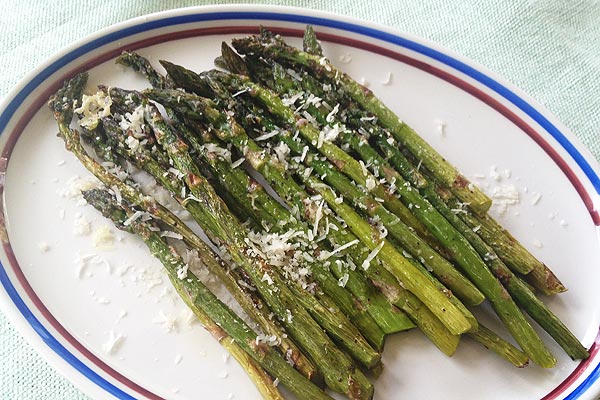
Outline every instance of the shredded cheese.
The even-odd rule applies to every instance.
[[[112,99],[103,92],[99,91],[93,95],[82,95],[82,105],[74,110],[74,112],[83,116],[79,122],[80,126],[84,127],[90,130],[96,129],[100,119],[111,115],[111,111],[110,108],[112,104]]]
[[[386,242],[383,239],[369,254],[363,262],[361,267],[365,270],[367,270],[370,266],[371,261],[375,258]]]

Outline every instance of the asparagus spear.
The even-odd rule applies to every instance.
[[[422,161],[424,165],[434,173],[436,177],[448,187],[464,202],[469,203],[471,208],[479,214],[485,213],[491,205],[491,200],[481,191],[473,185],[411,128],[401,120],[367,88],[361,85],[344,73],[333,66],[326,58],[306,53],[285,44],[281,38],[263,30],[262,35],[236,39],[231,42],[239,53],[260,55],[266,58],[297,66],[302,66],[308,69],[317,76],[345,92],[366,110],[376,116],[381,124],[391,131],[395,137]]]
[[[391,235],[410,253],[417,258],[426,266],[451,290],[462,300],[471,305],[480,304],[485,299],[480,291],[447,261],[426,243],[398,218],[387,210],[377,199],[355,186],[345,176],[329,166],[330,164],[319,160],[308,147],[304,148],[300,141],[295,141],[289,131],[283,131],[272,139],[281,140],[298,155],[304,154],[303,160],[306,165],[312,168],[347,199],[351,201],[357,208],[380,220]],[[327,116],[312,107],[312,115],[326,123],[334,124],[334,115]],[[298,91],[289,91],[288,94],[292,96],[297,95]],[[232,57],[226,53],[223,58],[228,60]],[[347,135],[354,135],[349,130]]]
[[[367,307],[367,311],[376,319],[378,324],[383,328],[385,333],[391,333],[411,328],[415,325],[407,318],[405,314],[393,309],[383,296],[368,285],[366,281],[353,271],[350,270],[347,285],[354,294],[358,296],[363,305]],[[163,83],[164,79],[155,71],[147,60],[137,54],[129,53],[125,56],[121,56],[117,61],[123,64],[132,66],[135,70],[140,71],[146,75],[154,87],[166,87]],[[201,151],[196,140],[192,141],[193,137],[192,135],[185,135],[190,136],[189,140],[199,153]],[[373,344],[378,347],[382,345],[381,340],[375,339]],[[266,205],[267,208],[275,208],[271,205]],[[361,321],[362,319],[354,317],[357,321]],[[342,273],[342,271],[334,270],[334,272]],[[262,208],[257,211],[262,214]],[[173,109],[167,108],[168,113]],[[367,321],[367,325],[373,325]],[[224,167],[222,161],[220,166]],[[173,114],[171,118],[176,118]],[[240,206],[236,208],[240,211]]]
[[[550,269],[536,259],[517,241],[495,221],[484,213],[480,213],[472,219],[479,219],[479,224],[473,225],[480,227],[480,235],[490,244],[513,271],[525,274],[532,272],[526,278],[531,283],[546,294],[555,294],[566,290]],[[420,187],[423,182],[414,166],[409,166],[407,170],[403,172],[405,178],[410,180],[416,187]],[[317,50],[317,55],[321,57],[320,47],[316,41],[312,28],[307,27],[305,35],[308,44],[305,43],[305,51],[311,53],[306,46],[314,45]],[[365,129],[377,140],[390,140],[387,134],[383,133],[376,124]],[[237,55],[231,50],[223,52],[225,58],[230,61],[235,60]],[[302,81],[303,86],[313,81],[311,76],[305,74]],[[312,83],[311,91],[318,96],[323,95],[314,91],[322,86]],[[335,93],[340,97],[344,97],[340,90],[332,90],[328,93]],[[352,104],[345,104],[345,108],[357,108]],[[365,121],[359,119],[360,125],[366,125]],[[439,177],[433,172],[435,179],[439,181]],[[348,135],[345,135],[345,140],[348,141]],[[356,124],[357,118],[353,120]]]
[[[341,342],[354,357],[370,368],[379,361],[379,355],[371,349],[369,345],[364,342],[364,337],[340,314],[331,313],[328,308],[322,313],[315,313],[313,309],[316,300],[310,296],[307,296],[312,303],[313,307],[308,308],[313,316],[321,324],[327,324],[329,334],[339,338],[345,338]],[[366,314],[358,312],[350,295],[342,288],[337,285],[337,281],[331,282],[334,278],[324,271],[320,272],[314,267],[315,276],[326,290],[343,306],[346,313],[352,316],[354,320],[372,343],[380,349],[383,344],[383,333],[371,318]],[[118,61],[127,65],[136,64],[136,70],[142,70],[146,74],[150,74],[149,79],[157,86],[163,86],[163,79],[155,72],[146,60],[134,54],[128,53],[125,57],[121,56]],[[214,164],[217,160],[214,155],[206,154],[206,149],[200,147],[199,142],[193,141],[196,151],[203,155],[208,162]],[[279,212],[278,218],[285,217],[285,209],[277,208],[278,204],[273,201],[257,211],[263,211],[264,208]],[[237,177],[240,174],[248,179],[243,172],[237,170]],[[193,140],[192,134],[187,134],[187,140]],[[346,340],[352,335],[356,336],[351,340]],[[180,130],[186,128],[180,124]],[[245,187],[251,187],[247,181]],[[263,218],[269,218],[268,213]]]
[[[426,284],[435,287],[430,281],[398,252],[395,247],[388,242],[385,238],[381,238],[373,232],[373,228],[347,205],[343,203],[335,201],[336,197],[332,189],[321,181],[304,173],[299,173],[298,176],[301,176],[308,188],[322,196],[328,204],[339,216],[345,220],[349,227],[358,238],[371,249],[373,257],[378,256],[390,267],[393,274],[402,278],[404,286],[410,290],[416,283],[412,279],[413,275],[423,277]],[[404,270],[413,270],[418,271],[410,275]],[[448,308],[440,308],[441,314],[447,312]],[[447,326],[452,332],[454,328],[451,324]],[[463,314],[459,314],[461,318],[466,320]],[[368,265],[363,265],[363,268],[368,268]],[[440,293],[436,288],[435,292]],[[433,313],[437,310],[432,309]]]
[[[430,271],[449,289],[468,305],[478,305],[484,300],[483,294],[445,259],[423,242],[421,238],[413,233],[395,216],[388,211],[373,197],[366,194],[353,184],[348,178],[331,167],[329,163],[323,162],[310,153],[305,159],[306,165],[312,168],[316,174],[321,175],[322,179],[336,189],[340,195],[357,205],[362,205],[368,214],[379,219],[390,235],[394,239],[406,250],[411,253],[413,258],[418,259]]]
[[[423,301],[442,322],[454,333],[462,333],[470,329],[470,325],[457,308],[453,305],[427,281],[428,280],[400,255],[399,260],[404,264],[394,266],[394,271],[399,274],[407,288]],[[253,95],[258,97],[269,109],[272,113],[282,115],[286,121],[295,124],[295,118],[291,110],[281,102],[276,95],[268,90],[240,77],[226,76],[230,78],[228,84],[237,91],[249,90]],[[338,157],[334,161],[339,166],[347,166],[365,181],[360,165],[355,160],[340,149],[336,148],[340,152],[335,152]],[[310,140],[317,141],[319,134],[315,129],[308,125],[298,126],[299,132]],[[242,79],[243,83],[238,85],[236,79]],[[330,146],[335,146],[328,143],[327,149],[335,150]],[[172,67],[163,62],[166,68],[174,69]],[[179,86],[180,82],[173,78]],[[383,196],[389,197],[384,192]],[[326,147],[325,143],[321,148]]]
[[[323,52],[320,44],[312,26],[307,24],[303,38],[303,50],[307,53],[316,56],[321,57],[323,56]]]
[[[552,367],[556,361],[536,333],[525,319],[514,302],[500,283],[492,274],[472,247],[431,205],[423,200],[416,191],[411,190],[401,182],[401,197],[415,206],[414,211],[436,236],[443,243],[455,254],[456,260],[479,288],[491,302],[497,313],[507,326],[515,338],[535,363],[547,367]],[[270,93],[257,85],[247,84],[251,89],[254,95],[274,113],[281,114],[286,121],[295,120],[289,109],[288,109]],[[341,162],[345,165],[356,161],[333,145],[327,146],[324,142],[320,149],[327,148],[321,153],[330,157],[336,162]],[[315,135],[316,131],[299,127],[299,131],[309,140],[319,140]],[[330,207],[334,208],[330,203]]]
[[[216,153],[210,153],[206,148],[197,148],[202,153],[203,161],[210,165],[211,171],[220,181],[222,187],[232,195],[233,202],[229,204],[238,208],[246,208],[248,213],[255,212],[255,222],[258,227],[268,226],[269,232],[284,234],[294,231],[294,238],[289,240],[296,246],[295,254],[300,254],[303,249],[308,248],[312,254],[318,254],[322,251],[319,246],[308,240],[308,228],[302,224],[286,209],[278,203],[256,182],[243,171],[231,168],[231,164],[226,160],[221,159]],[[364,309],[362,304],[357,307],[357,301],[344,288],[339,286],[337,279],[333,278],[330,268],[320,263],[304,261],[301,265],[311,272],[311,276],[319,282],[320,286],[353,321],[366,338],[378,349],[382,349],[384,333]],[[397,319],[397,314],[387,312],[385,326],[393,325]],[[386,308],[373,309],[374,313],[386,312]],[[186,137],[194,134],[190,132]],[[192,137],[190,143],[194,142]]]
[[[477,230],[478,235],[491,247],[513,272],[527,275],[527,279],[538,289],[545,294],[550,295],[566,291],[565,287],[549,268],[538,260],[492,218],[488,215],[478,216],[471,213],[469,209],[464,207],[452,193],[436,185],[434,177],[430,177],[429,181],[425,180],[421,187],[435,185],[439,195],[453,208],[461,210],[459,214],[460,218],[472,228]],[[401,151],[394,151],[393,155],[387,154],[393,158],[396,169],[408,179],[411,177],[406,172],[416,169]],[[378,148],[395,147],[394,139],[390,138],[378,137],[376,141]]]
[[[169,278],[177,291],[209,332],[225,347],[229,350],[249,373],[253,370],[261,372],[257,364],[275,377],[293,393],[300,398],[313,399],[330,399],[327,395],[298,372],[272,347],[258,344],[256,333],[240,318],[207,289],[198,278],[187,270],[187,266],[176,252],[164,242],[151,224],[138,219],[128,224],[136,210],[122,204],[118,205],[116,199],[106,191],[94,189],[83,193],[85,200],[97,209],[106,217],[112,220],[118,228],[137,235],[144,241],[154,256],[162,262]],[[253,375],[258,388],[266,398],[283,399],[268,376],[264,374]],[[203,260],[215,256],[209,253],[198,253]]]
[[[464,208],[456,203],[454,210],[446,205],[432,186],[426,186],[421,189],[430,202],[458,229],[484,259],[489,268],[501,281],[510,294],[521,307],[543,328],[548,332],[567,353],[573,359],[587,358],[589,354],[579,341],[569,330],[534,293],[530,290],[528,286],[505,265],[492,248],[469,227],[459,216],[465,213],[459,212]],[[395,166],[401,157],[400,151],[386,141],[379,141],[379,146]]]
[[[247,235],[246,229],[237,221],[207,182],[200,174],[188,152],[188,147],[163,120],[157,109],[151,108],[147,120],[164,150],[169,154],[175,165],[185,176],[185,182],[194,200],[203,205],[201,225],[212,240],[226,248],[234,263],[243,269],[250,277],[263,298],[292,336],[313,360],[319,360],[318,365],[327,385],[332,389],[346,394],[353,398],[371,398],[373,394],[373,387],[360,371],[355,369],[347,356],[338,349],[321,330],[319,326],[303,307],[299,306],[295,297],[285,285],[279,273],[271,268],[261,257],[255,256],[253,250],[244,240]]]
[[[142,74],[148,79],[152,87],[159,89],[173,88],[173,82],[166,77],[160,74],[155,70],[147,59],[140,56],[136,53],[125,51],[114,61],[118,64],[129,67]]]
[[[370,266],[366,271],[358,269],[366,274],[379,289],[387,296],[390,301],[408,314],[411,319],[430,340],[447,355],[453,354],[458,343],[458,336],[452,335],[421,301],[398,284],[397,280],[375,259],[371,261]],[[279,164],[274,157],[266,155],[262,157],[248,157],[251,163],[269,182],[278,193],[287,203],[289,207],[297,209],[299,215],[315,215],[310,210],[310,199],[303,189],[294,182],[289,171]],[[355,265],[363,265],[369,252],[363,252],[360,246],[350,245],[359,241],[354,235],[346,230],[347,226],[331,219],[329,236],[332,238],[333,252],[340,254],[347,253]],[[237,146],[240,151],[246,150],[246,154],[257,154],[265,152],[241,130],[231,130],[236,133],[231,136],[224,134],[221,137]],[[352,284],[355,270],[350,269],[346,271],[350,277],[347,284]]]
[[[522,295],[516,299],[520,302],[535,303],[533,314],[538,316],[544,321],[553,321],[542,323],[546,326],[551,325],[550,331],[556,332],[552,336],[557,336],[572,357],[585,357],[586,352],[581,345],[565,327],[555,318],[550,317],[547,308],[537,300],[529,300],[529,296],[523,294],[522,282],[520,282],[519,289],[515,289],[510,293],[516,297],[515,290]],[[387,156],[395,161],[394,166],[399,171],[416,186],[423,188],[428,186],[428,181],[419,173],[417,168],[401,157],[402,153],[391,143],[392,139],[381,133],[373,135],[378,146],[383,149]],[[343,137],[343,141],[349,144],[351,148],[362,156],[364,161],[384,170],[387,178],[390,182],[390,174],[392,179],[397,179],[397,174],[369,145],[365,139],[348,131]],[[487,226],[493,226],[494,221],[486,216],[478,218],[470,214],[470,212],[459,206],[458,200],[454,198],[455,210],[465,211],[459,213],[462,219],[470,218],[471,220],[484,219],[488,221]],[[352,119],[347,115],[346,121],[360,128],[365,132],[371,132],[378,129],[377,125],[365,126],[367,122],[356,117]],[[544,278],[543,283],[536,286],[548,288],[547,282],[557,282],[552,272],[540,272]],[[450,210],[442,202],[433,203],[440,211],[443,206],[445,216],[450,220],[458,216],[449,214]],[[503,240],[503,232],[498,232],[501,228],[496,224],[493,236],[496,242],[508,244]],[[530,266],[529,270],[518,270],[525,273],[531,270],[535,264],[529,261],[534,257],[529,255],[529,259],[525,258],[525,263],[519,262],[518,265]],[[498,277],[507,277],[506,267],[493,269]],[[492,254],[487,249],[479,252],[481,256]],[[326,177],[331,180],[334,172],[328,172]],[[309,77],[304,76],[302,83],[310,82]],[[538,271],[543,271],[548,269],[538,267]],[[520,250],[513,254],[524,254]],[[317,92],[318,96],[322,96],[322,92]],[[353,108],[351,104],[346,110]],[[554,287],[561,285],[559,281]],[[463,226],[453,224],[458,228]],[[466,234],[473,234],[471,230]],[[514,244],[514,239],[509,241]],[[447,197],[453,196],[449,193]],[[512,286],[518,285],[515,282]],[[321,174],[325,173],[322,169]]]
[[[337,280],[331,276],[329,270],[315,263],[306,263],[302,264],[320,284],[320,288],[327,292],[337,305],[333,309],[341,308],[345,315],[348,315],[359,328],[360,332],[338,311],[323,307],[315,298],[304,293],[296,293],[305,307],[330,335],[337,339],[348,353],[368,368],[372,368],[379,360],[379,355],[365,342],[361,332],[378,350],[382,348],[384,335],[380,328],[368,314],[356,308],[356,302],[346,290],[338,285]],[[232,170],[228,161],[220,159],[217,153],[196,145],[197,150],[205,163],[209,164],[212,171],[228,189],[234,198],[234,202],[228,205],[242,208],[247,207],[249,213],[263,210],[261,218],[257,218],[259,228],[264,222],[269,226],[271,232],[292,233],[296,236],[300,235],[305,236],[305,227],[293,222],[294,218],[289,212],[274,200],[241,170]],[[190,131],[186,136],[190,141],[195,142]],[[299,241],[297,245],[305,247]],[[282,225],[281,221],[290,223]]]
[[[261,293],[267,293],[264,297],[270,296],[279,307],[276,311],[282,319],[287,317],[286,310],[293,310],[292,318],[297,316],[293,324],[289,320],[287,324],[289,330],[294,332],[296,337],[300,336],[306,342],[313,343],[311,358],[318,360],[325,359],[327,368],[322,368],[327,383],[335,389],[346,392],[351,398],[372,398],[372,386],[364,377],[360,371],[354,370],[348,358],[335,347],[315,324],[311,325],[311,318],[304,309],[296,306],[291,295],[282,290],[274,296],[271,288],[260,279],[264,277],[261,273],[278,277],[266,268],[261,271],[250,270],[249,275],[254,272],[253,282],[262,288]],[[53,98],[50,105],[59,121],[59,128],[69,148],[77,151],[76,155],[81,159],[84,164],[100,178],[104,178],[111,184],[119,185],[120,181],[108,174],[86,154],[78,140],[78,134],[74,131],[70,130],[65,122],[65,115],[62,104],[57,102],[56,99],[62,99],[63,91]],[[148,202],[152,203],[154,212],[160,214],[172,227],[181,225],[164,214],[165,208],[156,204],[153,200],[144,198]],[[136,193],[134,189],[121,184],[123,197]],[[212,224],[206,224],[205,227],[225,229],[218,226],[218,221],[208,221]],[[248,262],[240,256],[233,258],[237,264],[243,265]],[[197,175],[189,174],[193,177],[188,176],[191,184],[199,183]],[[82,87],[85,83],[85,76],[80,84],[81,79],[74,81]],[[135,204],[146,204],[139,201],[138,197],[132,196]],[[282,307],[282,298],[288,301]],[[235,232],[239,235],[244,229],[240,229]],[[70,81],[67,86],[69,88],[74,86]],[[67,112],[70,105],[67,101],[66,106]],[[328,351],[321,352],[325,346]],[[218,204],[211,210],[217,210]],[[262,268],[267,267],[263,263]]]
[[[149,93],[150,97],[170,107],[177,108],[183,113],[192,118],[209,118],[215,126],[221,127],[214,132],[222,139],[232,143],[245,155],[247,161],[268,180],[271,185],[290,202],[290,207],[296,207],[300,210],[304,208],[304,200],[308,197],[301,188],[290,179],[284,179],[288,172],[271,157],[267,156],[261,147],[249,138],[244,130],[234,124],[229,127],[222,119],[222,114],[211,108],[203,108],[202,114],[198,113],[197,106],[202,103],[200,98],[181,92],[153,91]],[[419,299],[399,285],[395,278],[374,259],[369,269],[365,272],[374,283],[386,296],[390,301],[408,314],[416,325],[445,353],[449,355],[453,354],[458,343],[458,336],[452,335],[444,326]],[[347,232],[333,221],[330,235],[335,236],[338,247],[355,241],[357,238]],[[344,250],[352,252],[355,265],[362,265],[367,254],[355,253],[355,247]],[[186,98],[192,101],[186,102]]]
[[[419,306],[414,297],[406,296],[407,292],[403,291],[396,283],[395,290],[402,293],[396,303],[399,305],[404,304],[403,308],[413,316],[419,327],[437,345],[447,354],[453,353],[456,345],[451,336],[445,336],[440,333],[445,331],[436,319],[427,318],[426,309]],[[528,359],[526,355],[485,327],[483,333],[469,333],[475,340],[498,353],[508,361],[517,366],[523,366]],[[284,196],[288,199],[303,192],[300,188],[289,188],[290,184],[282,184],[281,178],[289,172],[281,169],[279,173],[266,174],[272,178],[276,188],[288,188]],[[368,271],[372,272],[372,277],[382,285],[389,288],[395,286],[388,279],[387,283],[382,277],[384,270],[376,271],[379,264],[372,264]],[[353,242],[354,236],[342,233],[342,228],[337,228],[329,231],[337,235],[342,234],[343,239],[338,239],[340,244]],[[241,140],[247,147],[256,148],[255,144],[246,137]],[[287,203],[292,207],[302,208],[303,202],[299,201],[292,203]],[[356,265],[361,265],[365,257],[354,256]],[[274,163],[273,158],[266,156],[263,158]],[[294,182],[287,179],[285,183]],[[356,250],[354,246],[349,250]],[[266,130],[272,130],[272,126]],[[263,117],[262,122],[266,122]]]
[[[542,366],[550,367],[556,364],[555,360],[499,281],[494,276],[467,240],[436,210],[414,190],[410,190],[410,184],[406,185],[401,181],[399,190],[402,200],[414,205],[413,210],[420,219],[431,231],[454,255],[456,261],[490,301],[495,310],[518,342],[533,361]],[[360,168],[355,160],[336,146],[329,143],[316,143],[319,139],[317,131],[306,126],[297,126],[300,133],[306,140],[315,142],[321,153],[326,156],[338,167],[342,164],[341,168],[349,174],[358,184],[365,180],[362,172],[353,171],[356,167]],[[237,84],[236,91],[243,87],[250,88],[251,94],[260,100],[272,113],[280,116],[289,123],[296,121],[292,111],[288,108],[269,91],[257,85],[246,82],[241,85]],[[229,82],[234,81],[239,78],[232,78]]]
[[[135,188],[126,184],[107,171],[91,157],[87,153],[81,144],[78,131],[69,128],[69,123],[73,114],[73,103],[75,99],[80,97],[87,80],[87,74],[79,74],[64,85],[49,101],[49,106],[58,122],[59,134],[65,142],[66,148],[74,154],[87,169],[108,187],[115,188],[130,203],[142,209],[161,221],[183,236],[190,244],[204,252],[211,253],[209,249],[196,234],[172,213],[149,196],[145,196]],[[206,263],[207,268],[221,279],[228,289],[244,309],[269,334],[281,337],[281,329],[268,317],[267,307],[262,308],[262,302],[241,289],[237,282],[240,278],[224,268],[216,260]],[[282,338],[283,349],[289,357],[289,361],[294,363],[307,377],[317,379],[316,369],[291,341]],[[169,185],[171,181],[164,176],[162,167],[154,165],[150,157],[143,157],[138,161],[154,166],[147,171],[161,172],[155,177],[165,185]],[[192,212],[197,211],[198,205],[192,202],[187,209]],[[182,191],[176,190],[177,195]]]
[[[471,338],[502,357],[517,367],[521,368],[527,366],[529,359],[525,353],[515,347],[510,343],[504,340],[480,322],[478,331],[468,334]]]
[[[524,317],[510,296],[481,259],[465,238],[460,235],[445,218],[420,196],[416,190],[409,190],[410,186],[401,185],[400,190],[402,200],[414,205],[413,210],[441,242],[451,250],[457,262],[491,302],[496,312],[504,322],[515,338],[532,360],[540,365],[551,368],[556,362],[537,334]],[[272,112],[283,116],[286,121],[295,120],[292,112],[287,108],[269,91],[257,85],[246,83],[246,87],[250,87],[253,95],[257,97]],[[342,163],[345,170],[347,165],[357,162],[339,148],[329,143],[323,143],[319,150],[337,164]],[[318,140],[316,130],[304,127],[298,127],[301,134],[308,140]],[[352,177],[356,180],[354,172]],[[360,176],[364,179],[362,172]]]
[[[222,73],[218,71],[210,71],[209,75],[215,80],[219,80],[229,88],[232,93],[249,93],[260,98],[267,107],[273,107],[272,114],[277,115],[291,125],[297,126],[302,135],[306,136],[307,140],[316,144],[319,142],[319,132],[300,118],[298,122],[292,112],[279,100],[278,96],[253,83],[246,78]],[[373,194],[385,200],[386,207],[392,212],[398,216],[408,225],[412,227],[421,235],[425,237],[429,234],[427,229],[396,196],[389,194],[376,180]],[[179,86],[197,94],[206,95],[209,89],[207,89],[208,81],[191,71],[163,60],[160,60],[161,64],[167,70],[169,75]],[[368,178],[362,175],[362,169],[358,163],[353,161],[351,157],[343,152],[335,152],[330,143],[324,143],[320,150],[330,157],[337,167],[365,185]],[[199,85],[198,81],[205,82]]]
[[[531,272],[525,273],[525,279],[537,289],[546,295],[552,295],[566,291],[567,289],[553,272],[543,263],[536,258],[518,241],[507,231],[503,228],[491,217],[487,215],[480,217],[467,212],[460,215],[461,219],[472,229],[476,229],[478,234],[487,244],[491,246],[498,255],[511,270],[516,273],[522,273],[523,267]],[[446,195],[446,202],[452,207],[457,207],[458,203],[454,197]]]

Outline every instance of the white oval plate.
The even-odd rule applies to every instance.
[[[571,362],[545,334],[544,338],[559,359],[558,367],[548,371],[532,366],[518,370],[466,339],[452,359],[444,356],[415,331],[389,337],[384,356],[386,370],[376,382],[376,398],[430,398],[591,399],[597,395],[600,357],[598,353],[600,254],[597,205],[600,182],[598,165],[568,130],[534,101],[488,71],[436,45],[378,25],[310,10],[264,6],[213,6],[170,11],[137,18],[105,29],[68,47],[27,76],[6,98],[0,109],[0,146],[2,153],[4,224],[5,228],[0,273],[0,301],[27,339],[57,368],[93,397],[194,399],[256,398],[260,397],[243,372],[199,325],[194,323],[161,274],[159,263],[151,258],[139,240],[110,228],[117,238],[112,246],[94,246],[93,233],[110,224],[77,200],[76,192],[90,177],[55,135],[57,128],[44,102],[67,78],[82,70],[90,70],[90,86],[100,83],[131,88],[145,87],[143,79],[112,62],[123,49],[136,50],[154,61],[163,58],[200,71],[211,67],[222,40],[255,32],[261,24],[275,29],[297,43],[305,24],[312,24],[319,33],[327,56],[357,79],[364,79],[385,102],[488,193],[510,185],[520,193],[519,204],[509,205],[503,216],[497,207],[493,213],[535,254],[554,269],[570,290],[547,301],[591,352],[590,360]]]

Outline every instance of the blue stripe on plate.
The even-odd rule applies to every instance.
[[[235,11],[233,12],[214,12],[168,17],[141,23],[112,32],[81,45],[53,62],[36,75],[19,91],[0,116],[0,132],[4,131],[11,117],[31,92],[58,70],[79,57],[97,48],[117,40],[136,34],[168,26],[216,20],[268,20],[285,21],[324,26],[356,33],[400,46],[424,55],[445,64],[483,84],[516,106],[541,126],[565,149],[586,175],[596,191],[600,195],[600,178],[583,156],[558,128],[532,106],[515,93],[492,78],[459,60],[427,46],[399,36],[357,24],[333,20],[327,18],[272,12],[253,12]],[[91,370],[63,347],[43,326],[29,310],[12,285],[2,265],[0,269],[0,280],[18,309],[34,329],[54,351],[84,375],[110,393],[123,398],[132,398]],[[600,365],[566,398],[570,400],[576,399],[600,377]]]
[[[106,380],[91,369],[70,352],[59,342],[52,335],[39,321],[32,313],[19,295],[9,279],[3,266],[0,269],[0,281],[18,309],[35,331],[50,348],[72,366],[93,382],[101,387],[111,394],[120,399],[130,399],[134,400],[136,399]]]

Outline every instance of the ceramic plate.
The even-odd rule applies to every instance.
[[[138,89],[146,85],[140,77],[112,62],[122,50],[135,50],[155,61],[163,58],[199,71],[211,68],[223,40],[257,32],[260,25],[271,27],[297,45],[305,24],[315,25],[328,58],[368,86],[465,174],[489,194],[518,193],[519,202],[498,201],[492,212],[539,258],[550,265],[570,290],[546,301],[592,352],[587,361],[570,361],[545,334],[544,338],[559,359],[558,367],[546,371],[533,365],[519,370],[465,339],[454,357],[445,357],[415,331],[389,337],[384,354],[385,371],[376,382],[376,399],[406,398],[591,399],[598,395],[599,359],[598,349],[600,261],[598,199],[600,184],[598,165],[566,128],[530,98],[483,68],[436,45],[375,24],[310,10],[261,6],[215,6],[170,11],[138,18],[107,28],[67,48],[32,72],[7,96],[0,109],[0,139],[3,199],[3,228],[0,276],[2,307],[27,338],[59,370],[92,397],[195,399],[251,399],[260,397],[244,372],[191,316],[170,288],[157,263],[138,239],[118,232],[79,199],[79,190],[90,184],[91,178],[56,136],[57,128],[44,102],[65,80],[80,71],[90,70],[90,86],[100,83]],[[111,243],[97,239],[107,229],[114,239]]]

